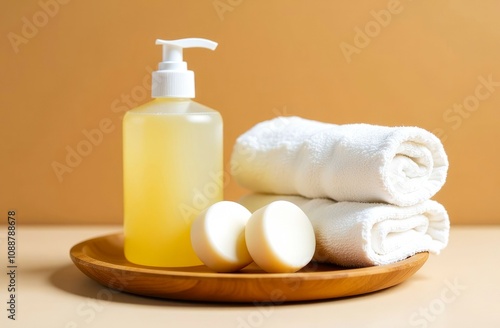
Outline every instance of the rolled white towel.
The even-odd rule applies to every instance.
[[[419,252],[427,251],[438,254],[448,243],[450,225],[448,215],[444,207],[431,199],[410,207],[399,207],[394,205],[384,204],[345,202],[337,202],[327,199],[309,199],[298,196],[251,194],[243,197],[239,202],[252,212],[276,200],[287,200],[299,206],[309,218],[314,228],[316,239],[316,248],[314,259],[319,262],[330,263],[348,267],[361,267],[388,264],[402,260]]]
[[[432,197],[445,183],[448,167],[448,160],[440,140],[430,132],[417,127],[387,127],[363,124],[336,125],[309,120],[297,117],[279,117],[258,124],[238,138],[234,147],[231,160],[232,175],[240,185],[256,192],[295,195],[300,195],[310,198],[330,198],[338,201],[385,202],[402,206],[414,205]]]

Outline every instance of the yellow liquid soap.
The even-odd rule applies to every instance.
[[[124,216],[124,232],[125,238],[124,249],[127,260],[133,263],[150,266],[169,267],[193,266],[202,264],[191,247],[190,232],[191,224],[198,214],[207,207],[223,199],[222,120],[218,112],[188,99],[157,98],[151,102],[127,112],[123,121]]]

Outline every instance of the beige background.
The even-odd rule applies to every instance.
[[[500,223],[497,205],[500,199],[500,175],[498,171],[500,130],[500,1],[455,1],[430,0],[372,1],[245,1],[241,0],[109,1],[28,0],[4,3],[0,12],[0,62],[2,66],[0,84],[0,213],[6,217],[7,209],[17,209],[19,223],[119,223],[122,219],[121,118],[123,111],[149,100],[150,69],[155,69],[161,54],[160,47],[153,45],[156,38],[206,37],[220,43],[216,52],[193,49],[184,56],[197,77],[197,101],[221,111],[225,124],[225,160],[226,164],[236,137],[258,122],[281,115],[294,115],[336,123],[362,122],[386,125],[416,125],[435,132],[441,137],[451,161],[447,184],[435,198],[447,207],[453,224],[472,223]],[[227,199],[236,199],[245,192],[230,180],[225,192]]]

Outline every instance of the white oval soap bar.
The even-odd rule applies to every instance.
[[[316,244],[314,231],[313,227],[305,213],[296,205],[287,201],[275,201],[253,213],[247,224],[245,231],[245,235],[248,251],[257,265],[267,272],[295,272],[299,270],[310,262],[314,254]]]
[[[237,203],[229,201],[222,201],[214,204],[199,214],[193,222],[191,229],[191,243],[196,254],[203,263],[208,267],[218,272],[229,272],[236,271],[246,266],[253,261],[247,249],[245,239],[245,226],[251,215],[251,212],[241,205]]]

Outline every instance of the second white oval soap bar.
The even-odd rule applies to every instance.
[[[249,252],[256,264],[264,270],[268,272],[295,272],[299,270],[310,262],[314,254],[316,244],[314,230],[306,214],[296,205],[287,201],[276,201],[254,212],[247,223],[245,231],[246,244]]]

